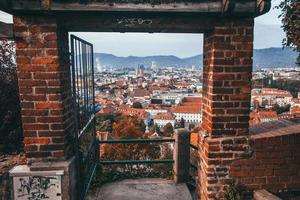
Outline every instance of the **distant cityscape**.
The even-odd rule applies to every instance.
[[[145,57],[137,56],[133,56],[123,57],[111,54],[105,53],[95,53],[94,58],[99,70],[104,69],[112,69],[117,68],[121,69],[126,68],[136,68],[139,64],[143,64],[146,69],[152,67],[152,63],[155,62],[155,65],[160,68],[171,67],[175,67],[190,68],[194,67],[199,69],[203,67],[203,54],[183,58],[172,55],[161,55],[143,56]],[[296,61],[298,54],[290,48],[277,48],[273,48],[259,49],[254,49],[253,54],[253,66],[254,70],[258,70],[262,68],[287,68],[296,66]]]
[[[100,65],[100,61],[96,60],[97,73],[95,75],[96,89],[95,87],[96,101],[100,108],[99,114],[103,114],[120,113],[127,116],[134,116],[143,121],[146,127],[145,132],[154,137],[159,135],[158,132],[162,132],[166,126],[171,125],[175,129],[181,127],[189,128],[192,132],[196,132],[199,128],[201,124],[202,113],[201,109],[202,99],[202,69],[195,65],[191,68],[177,67],[158,67],[153,60],[151,66],[146,68],[141,64],[128,68],[106,68]],[[300,88],[294,87],[292,92],[288,87],[294,84],[300,86],[300,68],[292,67],[293,68],[262,69],[253,72],[251,100],[251,105],[250,124],[257,124],[282,119],[291,119],[300,117]],[[283,88],[272,87],[272,85],[280,83]]]

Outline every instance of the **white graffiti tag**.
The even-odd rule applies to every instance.
[[[23,178],[19,178],[19,184],[20,186],[17,190],[18,195],[16,199],[18,199],[22,197],[24,197],[29,200],[35,200],[50,199],[49,195],[48,197],[49,188],[57,186],[51,181],[56,178],[52,177],[34,176],[32,177],[27,178],[29,179]]]
[[[152,24],[152,20],[148,19],[136,18],[126,18],[124,17],[120,19],[117,19],[117,23],[120,25],[123,25],[127,27],[133,27],[139,25],[150,25]]]

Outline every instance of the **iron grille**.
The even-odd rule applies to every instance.
[[[77,149],[78,170],[79,184],[80,199],[84,199],[89,187],[93,175],[95,171],[96,165],[98,158],[98,144],[96,141],[95,116],[94,79],[93,45],[84,40],[73,35],[71,35],[71,57],[73,98],[75,115],[75,119],[77,139],[76,145]]]

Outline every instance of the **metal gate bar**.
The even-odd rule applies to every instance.
[[[89,188],[98,160],[98,144],[96,140],[95,104],[94,83],[94,76],[93,45],[90,43],[74,35],[71,35],[71,66],[73,98],[75,115],[76,133],[76,143],[78,170],[78,183],[79,199],[84,199]]]

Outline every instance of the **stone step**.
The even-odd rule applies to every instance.
[[[103,186],[88,194],[87,200],[192,200],[190,192],[186,184],[182,183],[183,184],[175,184],[172,180],[168,180],[156,178],[152,178],[148,179],[142,178],[144,179],[129,179],[117,182],[110,183]]]

